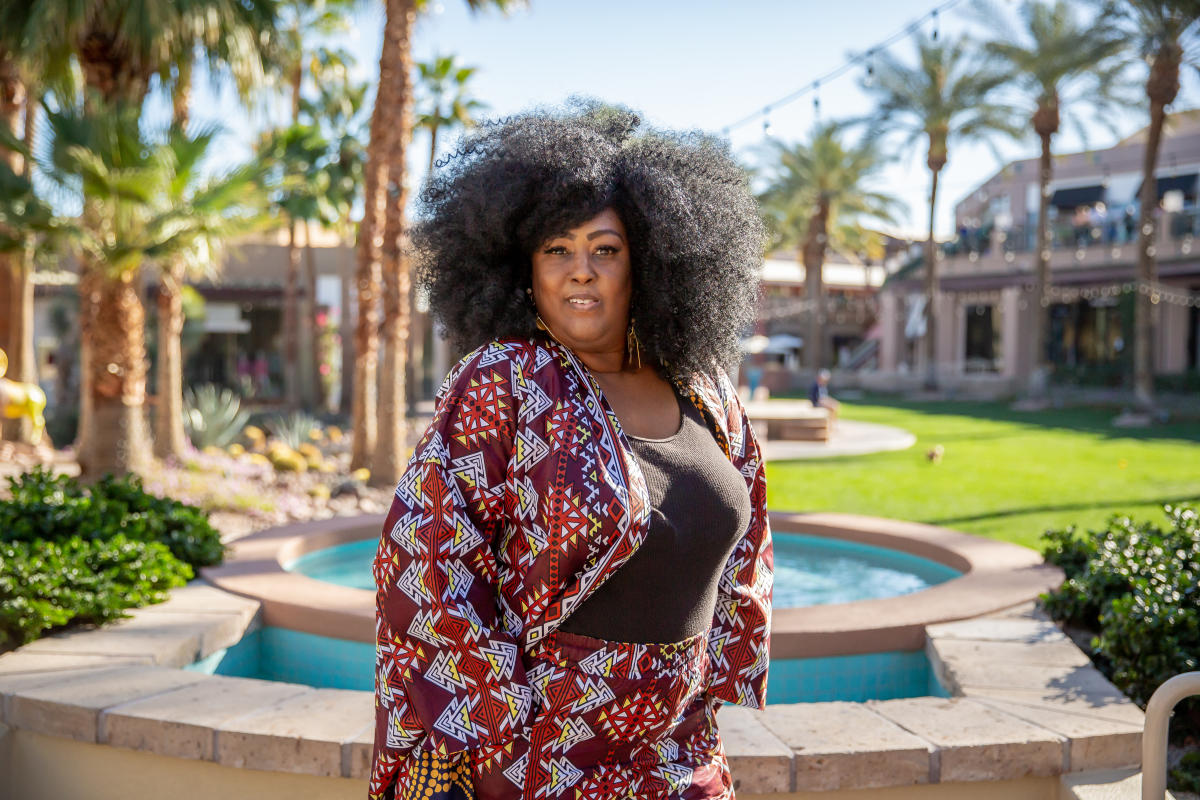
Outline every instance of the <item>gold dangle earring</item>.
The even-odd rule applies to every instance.
[[[526,292],[533,307],[535,312],[535,325],[537,329],[543,331],[549,335],[551,339],[561,344],[561,343],[542,318],[536,308],[536,304],[533,298],[532,288],[526,288]]]
[[[641,345],[636,333],[634,319],[631,317],[626,339],[627,343],[627,363],[632,365],[636,358],[637,370],[642,367],[641,356]]]

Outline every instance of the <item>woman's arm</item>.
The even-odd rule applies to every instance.
[[[519,644],[505,627],[498,611],[497,570],[491,540],[502,531],[505,475],[514,436],[518,401],[510,387],[511,364],[489,360],[485,347],[461,361],[443,387],[432,423],[419,443],[400,482],[384,526],[374,567],[377,590],[376,729],[371,797],[393,797],[398,777],[404,783],[411,765],[405,760],[418,752],[449,756],[472,749],[485,755],[528,731],[532,694],[526,680]]]

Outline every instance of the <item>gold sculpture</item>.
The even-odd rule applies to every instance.
[[[43,413],[47,402],[44,392],[36,384],[13,381],[4,378],[8,365],[8,358],[5,352],[0,348],[0,417],[11,419],[27,417],[31,420],[33,427],[31,442],[35,445],[39,444],[45,427],[45,419]]]

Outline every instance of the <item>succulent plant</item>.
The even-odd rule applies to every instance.
[[[193,390],[189,388],[184,390],[184,421],[185,429],[193,445],[200,450],[209,447],[225,448],[240,435],[249,418],[249,412],[241,408],[240,397],[227,388],[218,387],[212,384],[204,384]]]

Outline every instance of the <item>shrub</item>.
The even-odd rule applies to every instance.
[[[116,478],[108,475],[87,490],[74,478],[56,475],[41,466],[25,474],[9,478],[12,499],[0,501],[0,542],[28,542],[36,540],[63,542],[77,536],[86,541],[107,541],[120,534],[130,541],[163,543],[180,560],[195,568],[222,562],[225,550],[218,531],[211,526],[202,510],[170,498],[161,498],[145,491],[139,477],[132,475]]]
[[[132,540],[120,533],[106,540],[86,540],[76,535],[61,541],[0,542],[0,651],[27,643],[47,629],[73,623],[103,623],[123,616],[126,609],[165,600],[170,589],[183,585],[194,575],[191,567],[175,558],[165,544],[156,542]]]
[[[184,393],[185,406],[184,421],[186,431],[194,446],[201,449],[212,446],[222,448],[228,445],[237,438],[248,421],[250,416],[248,411],[241,409],[239,396],[230,390],[206,383],[195,390],[186,389]]]
[[[1059,589],[1042,596],[1048,612],[1054,617],[1098,632],[1091,642],[1100,666],[1121,690],[1143,705],[1158,686],[1175,674],[1200,669],[1200,517],[1194,508],[1165,506],[1168,525],[1164,530],[1149,522],[1114,515],[1104,529],[1079,536],[1073,528],[1046,533],[1045,559],[1062,567],[1069,578]],[[1179,733],[1200,728],[1200,704],[1194,698],[1179,705]]]
[[[1200,794],[1200,751],[1194,751],[1185,754],[1175,768],[1171,769],[1169,775],[1171,780],[1169,788],[1174,791],[1186,791]]]
[[[298,449],[303,443],[312,441],[312,434],[320,430],[320,421],[310,415],[299,412],[294,412],[286,416],[275,416],[266,422],[267,427],[275,438],[284,443],[294,450]]]

